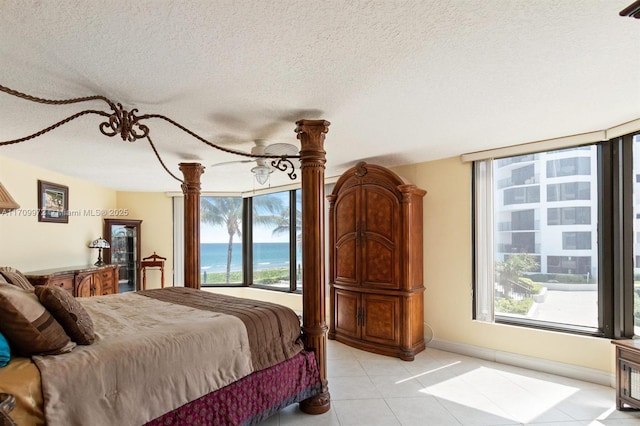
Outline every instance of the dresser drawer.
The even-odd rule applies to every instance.
[[[103,282],[111,282],[113,279],[113,271],[114,270],[111,269],[107,270],[101,271],[101,275]]]
[[[102,293],[100,294],[105,295],[113,294],[115,293],[113,285],[114,284],[110,281],[104,281],[102,284]]]
[[[114,269],[110,268],[111,269],[101,270],[100,274],[102,285],[102,295],[115,294],[115,289],[114,285],[115,281],[115,276]]]
[[[73,273],[68,275],[62,275],[56,276],[50,279],[46,285],[59,287],[64,289],[68,291],[72,296],[74,293],[74,277]]]
[[[87,265],[85,266],[53,269],[37,271],[24,274],[34,286],[41,285],[54,286],[65,289],[72,295],[76,297],[87,297],[118,293],[118,272],[113,265],[107,265],[97,268],[93,265]]]

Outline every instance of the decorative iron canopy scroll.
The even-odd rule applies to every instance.
[[[103,135],[111,137],[119,135],[123,141],[134,142],[140,139],[146,139],[151,147],[156,157],[166,172],[172,177],[182,183],[183,181],[170,171],[162,159],[150,136],[150,127],[141,122],[153,119],[159,119],[169,123],[203,143],[218,150],[232,154],[257,159],[255,158],[271,159],[271,167],[286,172],[292,180],[297,178],[294,165],[291,159],[301,157],[297,155],[281,155],[255,154],[226,148],[209,141],[168,117],[160,114],[149,114],[137,115],[139,111],[135,108],[128,111],[120,103],[116,103],[106,97],[99,95],[61,100],[46,99],[33,96],[0,85],[0,91],[28,101],[50,105],[66,105],[97,100],[105,102],[111,110],[110,112],[90,109],[80,111],[66,118],[27,136],[7,141],[0,141],[0,147],[8,145],[20,143],[34,139],[82,116],[90,114],[98,115],[106,118],[106,121],[99,124],[99,130]]]

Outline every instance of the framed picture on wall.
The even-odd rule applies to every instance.
[[[68,223],[68,202],[69,192],[68,187],[46,181],[38,180],[38,222]]]

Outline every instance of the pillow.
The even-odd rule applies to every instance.
[[[56,286],[36,286],[35,293],[42,304],[53,316],[60,324],[71,339],[78,344],[85,345],[89,345],[94,342],[95,336],[92,319],[88,313],[84,308],[68,291]]]
[[[69,337],[62,327],[42,305],[34,293],[10,284],[0,284],[0,331],[7,339],[16,353],[26,356],[35,355],[59,354],[69,352],[75,347],[75,343],[70,341]]]
[[[34,287],[25,276],[22,272],[14,268],[10,267],[0,267],[0,275],[3,275],[4,277],[9,283],[24,289],[27,290],[34,290]]]
[[[5,366],[9,363],[10,357],[10,350],[9,345],[5,337],[0,333],[0,368]]]

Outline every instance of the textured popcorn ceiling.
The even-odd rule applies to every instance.
[[[170,1],[80,0],[33,1],[1,0],[0,5],[0,84],[51,100],[100,94],[142,113],[163,113],[213,142],[249,152],[254,138],[299,144],[294,134],[295,120],[324,118],[332,123],[326,138],[327,175],[337,175],[360,159],[390,166],[431,160],[479,150],[598,130],[640,117],[640,21],[617,15],[631,0],[405,0],[350,1],[342,0],[174,0]],[[85,116],[33,141],[0,149],[0,155],[25,161],[120,190],[149,191],[179,191],[179,184],[164,172],[145,140],[133,144],[99,134],[100,116]],[[235,159],[208,147],[163,122],[150,120],[151,136],[167,165],[178,175],[177,163],[196,160],[207,167],[203,179],[203,191],[240,191],[254,189],[249,163],[213,167],[209,165]],[[103,107],[99,102],[60,107],[35,104],[0,93],[0,141],[24,136],[82,109]],[[285,175],[274,172],[270,185],[289,183]]]

